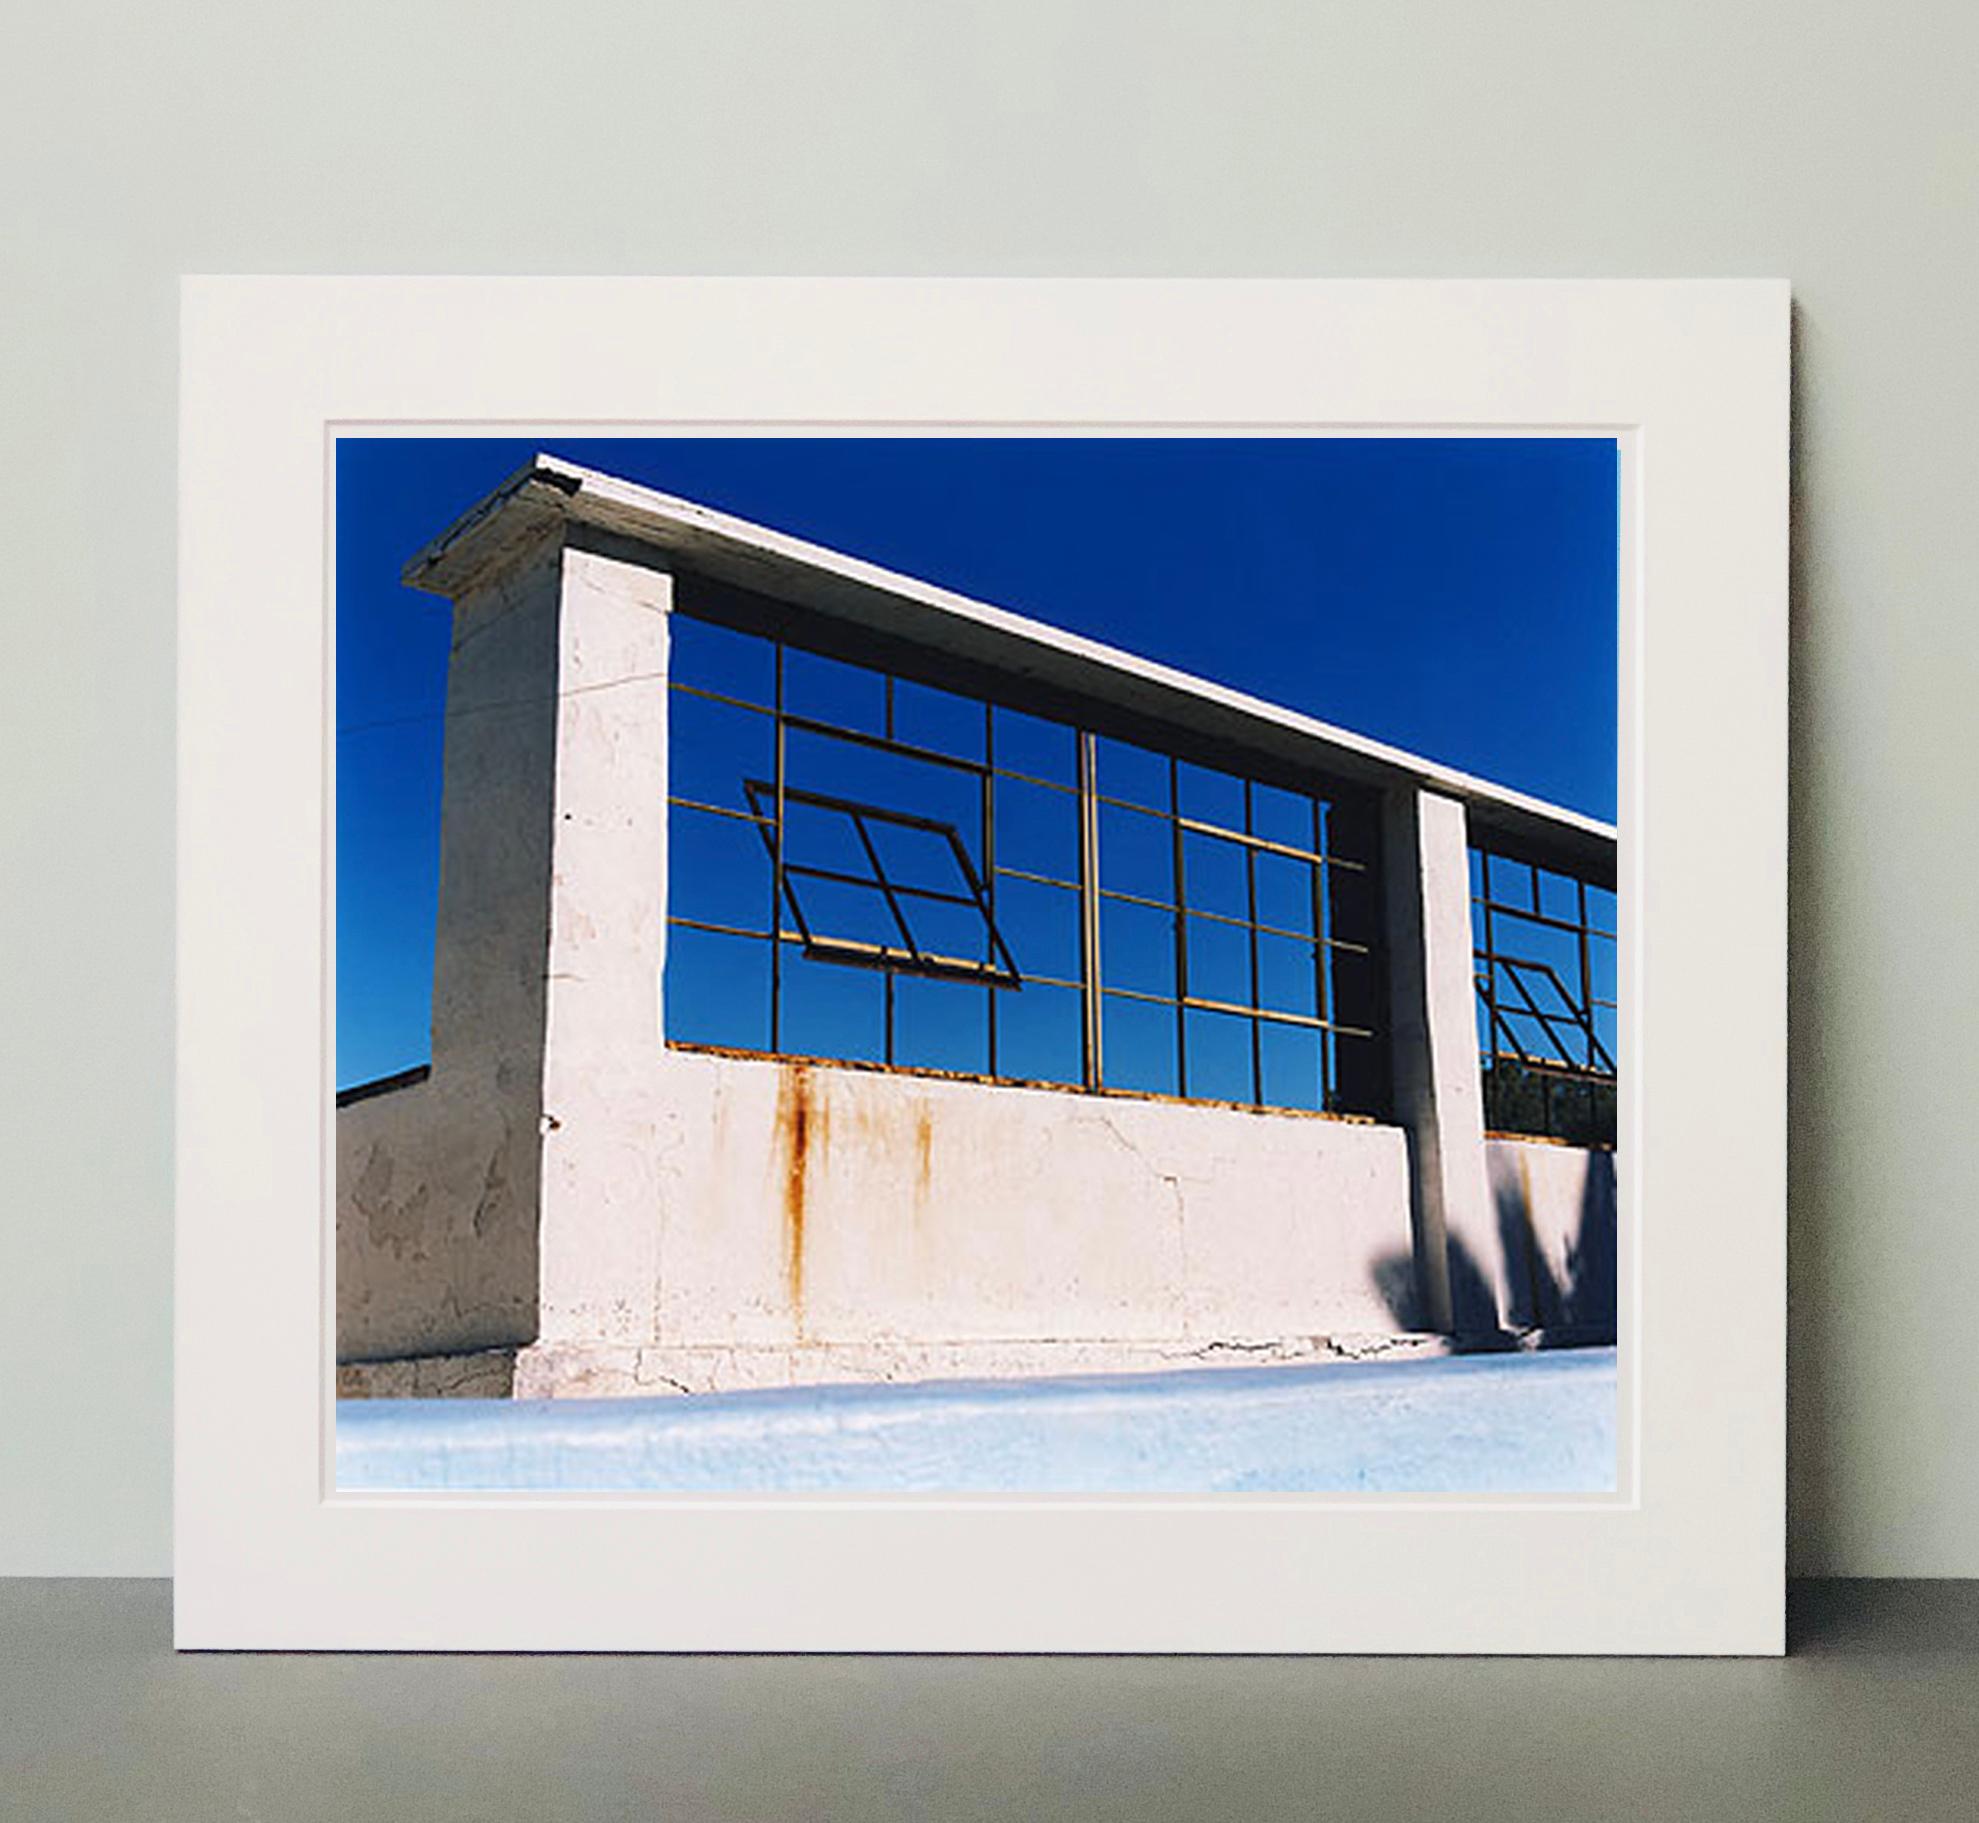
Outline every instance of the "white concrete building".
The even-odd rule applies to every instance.
[[[454,602],[430,1067],[338,1097],[337,1353],[345,1393],[604,1394],[1352,1357],[1519,1339],[1612,1339],[1615,1306],[1613,829],[1310,719],[920,582],[607,476],[541,457],[413,559],[406,580]]]

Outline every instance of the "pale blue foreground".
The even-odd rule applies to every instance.
[[[1616,1484],[1616,1356],[1613,1348],[1371,1364],[1238,1368],[1051,1380],[831,1386],[692,1397],[541,1401],[384,1400],[343,1402],[337,1420],[337,1485],[345,1489],[743,1492],[1601,1492]]]

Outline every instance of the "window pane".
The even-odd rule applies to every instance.
[[[786,945],[782,955],[779,1048],[789,1054],[859,1061],[884,1060],[884,998],[886,977],[881,971],[806,958],[796,947]]]
[[[1253,1005],[1248,929],[1196,917],[1188,918],[1188,993],[1191,998],[1209,999],[1246,1007]]]
[[[1187,1092],[1191,1097],[1247,1103],[1254,1102],[1251,1042],[1252,1021],[1247,1018],[1192,1009],[1187,1014]]]
[[[1260,1047],[1263,1082],[1259,1100],[1271,1106],[1315,1110],[1322,1107],[1321,1052],[1320,1034],[1314,1029],[1289,1026],[1267,1021],[1260,1026]]]
[[[928,956],[980,964],[989,961],[988,927],[981,913],[973,906],[960,906],[906,896],[900,901],[917,946]]]
[[[1604,1069],[1614,1069],[1619,1059],[1617,1014],[1615,1008],[1596,1006],[1593,1015],[1595,1033],[1605,1055],[1598,1066]]]
[[[851,818],[843,811],[785,797],[784,858],[785,867],[816,867],[865,879],[874,877],[871,863]],[[769,793],[762,800],[766,809],[773,811],[774,795]]]
[[[1116,740],[1101,738],[1095,742],[1098,790],[1101,795],[1163,811],[1170,807],[1169,761],[1164,756]]]
[[[1536,1062],[1567,1062],[1549,1035],[1543,1022],[1530,1014],[1507,1006],[1500,1002],[1500,1031],[1509,1041],[1506,1047]]]
[[[774,721],[766,714],[714,702],[677,690],[668,692],[668,794],[737,810],[751,808],[742,788],[744,779],[773,780],[775,763]]]
[[[987,998],[995,989],[910,975],[900,975],[895,982],[895,1064],[905,1067],[935,1068],[980,1075],[989,1069]]]
[[[1259,980],[1259,1005],[1275,1011],[1315,1016],[1319,1013],[1314,945],[1294,939],[1261,934],[1258,940]]]
[[[1540,875],[1540,908],[1548,917],[1577,924],[1580,917],[1578,883],[1562,875],[1543,870]]]
[[[1268,853],[1258,853],[1254,859],[1258,919],[1262,923],[1297,932],[1312,932],[1318,868],[1312,864]]]
[[[904,944],[900,929],[880,889],[786,873],[786,886],[800,911],[809,934],[813,938],[854,942],[898,948]]]
[[[1002,877],[997,883],[995,906],[998,930],[1010,949],[1020,975],[1040,974],[1077,982],[1081,974],[1079,901],[1075,891]]]
[[[768,708],[775,704],[775,652],[773,643],[763,636],[739,632],[677,612],[669,620],[669,675],[672,681],[714,691]]]
[[[771,911],[770,862],[760,826],[679,805],[669,807],[668,913],[671,917],[696,919],[766,932]]]
[[[784,712],[876,735],[885,733],[885,679],[882,673],[786,646],[784,677]]]
[[[980,856],[981,776],[941,763],[868,747],[816,731],[793,729],[786,736],[787,787],[953,824],[974,861]]]
[[[770,1045],[769,1015],[770,949],[767,939],[741,938],[675,927],[668,930],[663,992],[667,1037],[682,1042],[720,1045],[765,1051]]]
[[[1101,977],[1104,985],[1171,996],[1175,994],[1175,946],[1174,913],[1107,898],[1101,902]]]
[[[894,738],[905,743],[980,762],[984,756],[986,710],[980,701],[906,680],[896,680],[894,687]]]
[[[1614,1086],[1608,1082],[1556,1086],[1552,1111],[1555,1135],[1572,1143],[1587,1146],[1613,1145],[1615,1141],[1616,1106]]]
[[[1176,1037],[1176,1013],[1173,1007],[1140,1002],[1107,993],[1103,1001],[1102,1054],[1105,1086],[1172,1095],[1178,1092],[1175,1051]]]
[[[1082,1003],[1078,990],[1028,982],[1017,990],[996,991],[992,1002],[997,1034],[996,1074],[1014,1079],[1076,1085],[1082,1083]]]
[[[1591,937],[1589,941],[1589,964],[1590,986],[1594,998],[1612,1002],[1618,1000],[1616,968],[1616,948],[1614,939]]]
[[[1103,803],[1099,808],[1099,870],[1101,887],[1173,904],[1173,826],[1169,820]]]
[[[999,706],[994,711],[994,762],[997,767],[1068,786],[1076,783],[1076,736],[1070,727]]]
[[[1185,833],[1183,865],[1186,905],[1191,911],[1211,911],[1225,916],[1244,918],[1249,916],[1249,890],[1245,867],[1245,850],[1240,844],[1190,831]]]
[[[1579,944],[1576,934],[1508,917],[1493,920],[1496,951],[1526,964],[1517,972],[1539,1004],[1547,1010],[1567,1003],[1579,993]]]
[[[1243,782],[1234,776],[1189,763],[1178,766],[1178,782],[1181,815],[1228,829],[1241,831],[1244,826],[1244,805]]]
[[[1251,833],[1268,840],[1304,850],[1312,850],[1314,838],[1313,804],[1310,798],[1278,787],[1260,784],[1253,786]]]
[[[1518,910],[1537,910],[1537,896],[1535,871],[1531,866],[1493,854],[1488,857],[1489,896],[1499,905]]]
[[[999,778],[995,783],[995,841],[997,865],[1076,884],[1079,874],[1078,802],[1074,795],[1020,781]]]
[[[886,878],[893,884],[911,886],[966,896],[970,889],[953,845],[945,834],[909,825],[892,823],[877,817],[865,818],[867,834],[880,857]]]
[[[1487,1072],[1485,1078],[1485,1121],[1488,1130],[1500,1132],[1546,1133],[1549,1116],[1549,1100],[1546,1081],[1523,1070],[1515,1061],[1499,1060]]]

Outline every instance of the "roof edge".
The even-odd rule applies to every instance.
[[[1612,866],[1616,826],[1254,696],[785,533],[546,454],[538,454],[415,554],[401,572],[406,586],[458,599],[488,573],[554,531],[579,524],[618,536],[723,581],[816,609],[834,618],[926,639],[936,621],[992,667],[1035,676],[1050,671],[1081,695],[1106,694],[1103,684],[1123,685],[1144,700],[1192,708],[1230,726],[1249,725],[1273,744],[1326,750],[1334,765],[1359,776],[1408,781],[1465,800],[1492,829],[1580,852],[1605,848]]]

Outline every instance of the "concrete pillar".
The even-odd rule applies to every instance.
[[[1384,820],[1395,1112],[1410,1137],[1413,1240],[1426,1325],[1463,1336],[1497,1332],[1513,1306],[1513,1270],[1489,1185],[1485,1151],[1471,928],[1466,811],[1461,801],[1435,793],[1403,789],[1388,794]]]
[[[447,700],[433,1024],[435,1072],[471,1062],[536,1077],[552,1038],[570,1063],[629,1041],[650,1046],[659,1031],[659,973],[664,944],[666,829],[666,630],[672,579],[665,571],[600,555],[553,536],[482,577],[457,601]]]
[[[560,540],[545,542],[482,575],[455,599],[447,688],[432,1030],[435,1073],[480,1070],[512,1082],[528,1076],[532,1093],[542,1040],[557,734],[557,681],[562,549]]]
[[[567,545],[561,571],[552,869],[549,890],[544,1027],[539,1339],[626,1342],[650,1339],[661,1236],[659,1166],[679,1138],[680,1109],[661,1103],[655,1060],[664,1048],[662,990],[667,908],[667,682],[672,576],[651,566]]]
[[[551,535],[527,541],[451,583],[453,627],[447,686],[430,1074],[427,1080],[340,1111],[337,1123],[337,1353],[344,1362],[510,1346],[530,1341],[537,1329],[542,1090],[555,829],[562,540]]]
[[[438,1184],[478,1238],[498,1215],[514,1285],[507,1306],[527,1314],[506,1339],[620,1339],[649,1331],[658,1241],[653,1173],[669,1112],[652,1107],[652,1058],[662,1044],[661,981],[665,939],[668,572],[587,550],[555,529],[528,546],[504,550],[457,598],[449,680],[435,972],[433,1085],[446,1104],[432,1124],[449,1136],[475,1134],[471,1153]]]

